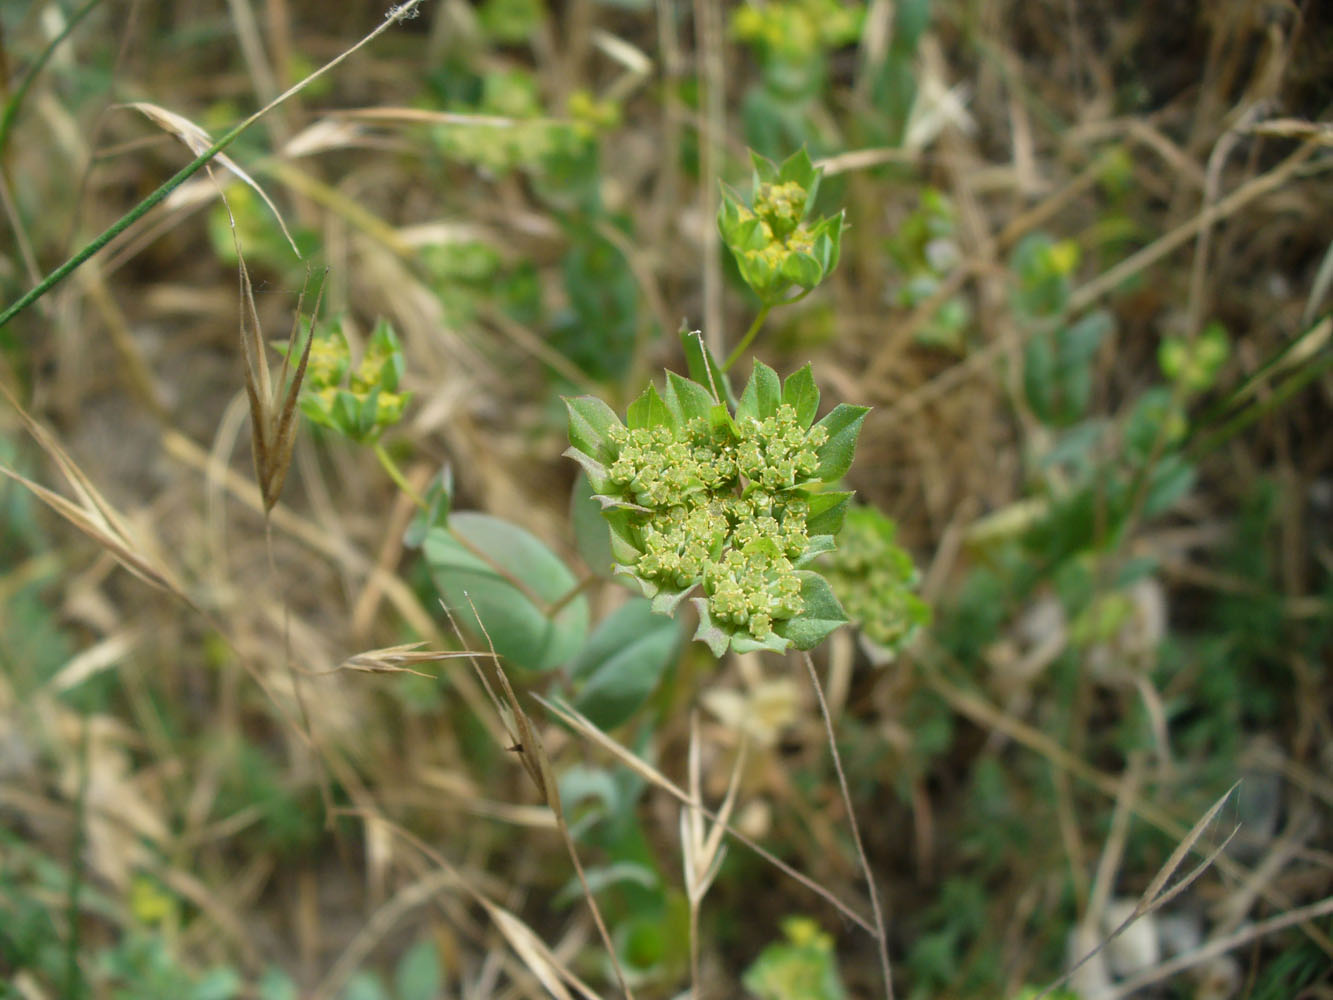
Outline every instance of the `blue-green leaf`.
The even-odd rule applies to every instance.
[[[436,1000],[443,987],[443,976],[439,956],[433,942],[428,939],[423,939],[414,944],[402,957],[397,965],[395,974],[396,1000]]]
[[[547,670],[569,660],[582,645],[588,630],[589,613],[587,599],[579,595],[550,616],[547,609],[570,592],[578,582],[566,565],[534,536],[513,524],[484,514],[467,512],[451,516],[448,530],[436,528],[426,538],[424,553],[434,581],[457,621],[479,641],[484,640],[478,617],[497,653],[524,670]]]
[[[452,506],[454,488],[451,464],[446,464],[438,475],[432,479],[423,498],[426,504],[426,509],[417,511],[405,532],[404,544],[411,549],[420,547],[430,529],[445,526]]]
[[[587,475],[582,473],[576,477],[571,496],[571,520],[577,548],[582,558],[591,570],[601,576],[610,576],[615,559],[612,552],[610,528],[599,502],[594,499],[594,491]]]
[[[643,598],[634,598],[624,604],[601,624],[568,669],[575,686],[574,706],[604,731],[622,724],[644,703],[655,688],[679,646],[680,629],[674,620],[654,613],[650,602]]]

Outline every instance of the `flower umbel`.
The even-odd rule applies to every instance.
[[[635,579],[659,611],[670,614],[684,597],[699,587],[700,634],[719,655],[730,643],[735,649],[810,647],[845,619],[823,578],[803,567],[819,553],[830,550],[849,494],[823,490],[845,472],[865,409],[843,405],[815,424],[818,395],[808,366],[781,383],[772,370],[759,363],[734,413],[701,385],[670,373],[664,394],[651,387],[630,407],[625,425],[601,401],[586,397],[570,401],[572,456],[584,465],[611,528],[617,571]]]

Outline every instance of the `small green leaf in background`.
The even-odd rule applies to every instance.
[[[395,973],[395,1000],[437,1000],[443,988],[443,975],[436,947],[430,939],[422,939],[409,948],[399,961]]]
[[[1072,286],[1072,275],[1079,261],[1079,246],[1071,241],[1056,242],[1047,233],[1037,232],[1024,237],[1015,248],[1010,263],[1016,279],[1014,301],[1020,316],[1030,319],[1051,316],[1061,313],[1067,306]]]
[[[569,660],[584,643],[589,623],[589,605],[583,596],[575,597],[551,616],[548,609],[578,586],[576,577],[552,551],[527,531],[500,519],[473,511],[452,515],[448,529],[434,528],[427,535],[423,551],[435,583],[457,622],[481,643],[486,637],[476,623],[479,618],[497,653],[518,668],[535,671],[548,670]]]
[[[341,1000],[393,1000],[376,974],[366,970],[361,970],[352,976],[348,981],[341,995]]]
[[[838,971],[831,937],[820,929],[814,921],[807,917],[793,916],[782,922],[786,941],[769,945],[746,971],[742,981],[746,989],[759,1000],[844,1000],[847,996]]]
[[[570,234],[571,245],[564,255],[564,287],[570,308],[557,317],[549,338],[550,344],[591,377],[599,381],[614,381],[624,376],[630,364],[639,330],[639,287],[620,249],[590,227],[575,228]]]
[[[299,1000],[300,996],[299,991],[295,983],[286,973],[275,967],[270,967],[262,975],[257,985],[258,1000]]]
[[[452,467],[446,464],[438,475],[432,479],[423,498],[426,505],[425,510],[418,510],[409,524],[404,536],[404,544],[410,548],[419,548],[431,529],[445,527],[452,507],[454,489]]]
[[[1159,365],[1165,377],[1183,385],[1186,390],[1193,393],[1202,392],[1212,388],[1222,367],[1230,356],[1230,344],[1226,329],[1222,324],[1215,320],[1207,324],[1192,343],[1183,337],[1173,336],[1164,338],[1159,348]]]
[[[573,705],[603,730],[612,729],[627,720],[650,696],[680,645],[680,628],[674,620],[654,613],[649,599],[637,597],[625,603],[604,621],[568,668],[574,687]]]
[[[1027,399],[1036,416],[1048,425],[1063,427],[1071,425],[1085,414],[1091,399],[1095,357],[1101,345],[1114,327],[1109,313],[1096,310],[1072,324],[1035,335],[1026,346],[1024,357],[1024,383]]]

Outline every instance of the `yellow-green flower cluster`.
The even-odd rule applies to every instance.
[[[640,554],[632,568],[636,575],[666,590],[682,590],[702,580],[710,611],[716,620],[747,629],[751,636],[762,641],[771,634],[774,622],[799,615],[802,610],[801,585],[793,562],[807,551],[809,503],[798,486],[811,481],[818,467],[817,449],[828,439],[824,427],[803,428],[793,406],[782,404],[767,419],[743,418],[733,425],[714,428],[698,417],[678,431],[663,425],[633,429],[615,425],[607,435],[617,454],[606,472],[610,485],[634,506]]]
[[[825,573],[849,616],[873,642],[888,648],[899,647],[930,619],[930,608],[913,591],[918,581],[918,573],[909,554],[895,542],[895,523],[873,508],[861,507],[849,511],[839,537],[837,549],[825,556]]]
[[[370,338],[361,362],[351,370],[351,351],[340,319],[326,328],[313,332],[300,403],[302,412],[315,423],[329,427],[356,441],[371,441],[385,429],[400,421],[410,397],[398,387],[404,364],[401,348],[392,327],[384,320],[378,322]]]
[[[729,188],[724,189],[717,222],[724,242],[735,257],[742,278],[768,307],[788,301],[792,293],[803,295],[818,286],[838,263],[843,214],[815,219],[806,218],[818,188],[819,172],[802,149],[779,165],[755,156],[754,198],[747,202]]]

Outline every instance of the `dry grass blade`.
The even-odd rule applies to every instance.
[[[434,676],[410,668],[409,664],[437,662],[457,658],[466,658],[478,655],[472,651],[455,652],[420,649],[426,643],[422,641],[371,650],[353,655],[331,670],[321,673],[331,673],[343,670],[350,670],[372,673],[384,673],[407,672],[423,677]]]
[[[31,480],[6,466],[0,466],[0,473],[22,485],[69,522],[100,545],[128,571],[142,581],[172,594],[189,604],[190,600],[175,576],[156,553],[152,552],[144,540],[136,538],[126,521],[101,494],[50,432],[28,414],[6,385],[0,384],[0,390],[18,414],[28,432],[58,467],[78,497],[77,503]]]
[[[1302,324],[1307,325],[1312,324],[1322,304],[1333,285],[1333,242],[1326,250],[1312,283],[1311,288],[1302,317]]]
[[[605,734],[577,710],[534,694],[534,698],[568,725],[611,754],[646,780],[665,791],[683,804],[714,820],[719,820],[719,816],[688,794],[654,767]],[[721,824],[726,831],[770,864],[829,903],[848,919],[872,935],[876,933],[875,925],[838,897],[761,846],[750,837],[728,824]]]
[[[139,111],[155,123],[178,138],[198,157],[212,147],[215,140],[201,127],[180,115],[148,102],[131,102],[123,106]],[[302,256],[279,210],[261,186],[227,154],[219,152],[214,158],[257,194],[274,215],[294,254],[298,259]]]
[[[523,709],[511,684],[501,665],[483,621],[469,598],[472,614],[483,634],[490,649],[495,677],[505,697],[507,712],[501,712],[501,716],[514,738],[513,749],[544,800],[554,815],[568,854],[574,866],[594,921],[622,990],[627,1000],[633,1000],[634,995],[618,957],[615,946],[588,881],[563,811],[558,784],[548,755],[536,729]],[[474,658],[472,662],[493,701],[495,696],[481,669],[480,663]],[[452,615],[446,607],[451,623],[455,623]],[[503,707],[496,701],[497,711]]]
[[[457,868],[431,846],[401,826],[385,819],[377,813],[370,813],[385,824],[388,830],[411,845],[445,874],[434,882],[435,889],[442,888],[451,883],[466,893],[484,910],[510,943],[516,953],[552,995],[573,1000],[564,984],[571,987],[587,1000],[601,1000],[596,993],[558,959],[526,924],[510,911],[495,903],[459,872]],[[333,994],[330,988],[338,985],[330,975],[313,995],[319,1000]],[[366,816],[365,809],[342,810],[347,815]]]
[[[702,901],[718,873],[726,853],[722,839],[736,802],[748,741],[742,739],[732,770],[726,795],[717,820],[707,831],[701,810],[688,807],[681,809],[680,830],[685,884],[690,911],[690,945],[692,996],[700,996],[699,912]],[[702,802],[701,762],[698,717],[696,713],[691,715],[691,727],[688,763],[690,794],[695,801]]]
[[[276,387],[272,381],[251,282],[238,244],[239,273],[242,304],[241,341],[245,363],[245,385],[250,407],[253,453],[257,477],[266,514],[270,513],[278,501],[290,465],[298,425],[295,418],[300,393],[314,339],[314,328],[323,294],[323,282],[319,288],[302,349],[294,373],[291,367],[292,355],[301,339],[301,317],[305,294],[304,289],[298,303],[288,350],[284,356]]]
[[[1238,831],[1238,827],[1190,872],[1168,890],[1162,891],[1186,856],[1194,847],[1210,824],[1238,786],[1238,782],[1230,787],[1195,824],[1173,851],[1141,896],[1130,915],[1120,924],[1098,945],[1069,969],[1065,974],[1045,988],[1034,1000],[1040,1000],[1071,978],[1076,972],[1139,919],[1159,909],[1182,892],[1212,865]]]

